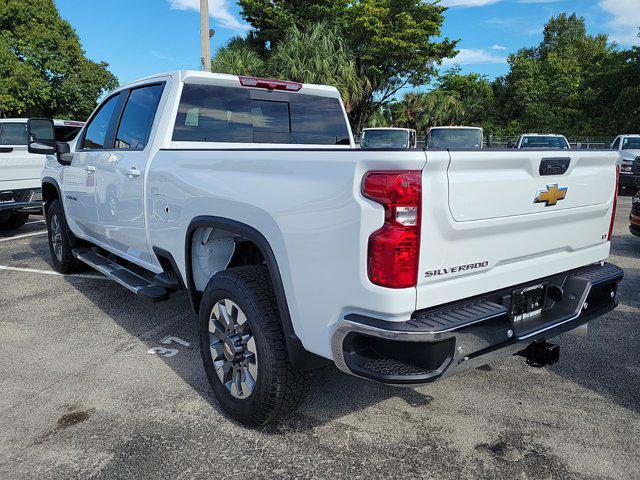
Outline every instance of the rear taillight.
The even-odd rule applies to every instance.
[[[619,181],[620,169],[619,165],[616,165],[616,176],[615,189],[613,207],[612,215],[610,225],[607,241],[611,241],[613,231],[614,227],[617,207],[618,194],[619,190]]]
[[[362,191],[364,196],[385,207],[385,220],[383,226],[370,236],[368,246],[368,275],[371,283],[390,288],[406,288],[416,286],[417,282],[420,244],[420,227],[422,196],[421,171],[372,171],[363,176]]]
[[[296,92],[302,89],[303,85],[300,83],[261,78],[253,77],[239,77],[239,80],[242,86],[248,87],[261,88],[271,90],[279,90]]]

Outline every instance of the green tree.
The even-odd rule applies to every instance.
[[[303,31],[294,26],[288,33],[269,53],[262,53],[257,50],[252,37],[236,37],[218,51],[212,61],[212,71],[229,74],[279,78],[305,83],[326,84],[336,86],[340,91],[347,110],[361,98],[367,86],[366,78],[359,76],[353,56],[334,26],[324,23],[317,23]]]
[[[522,49],[509,57],[510,72],[504,77],[497,79],[494,86],[497,103],[500,107],[499,122],[508,127],[506,133],[513,135],[523,131],[543,131],[564,133],[571,136],[597,134],[593,119],[585,113],[593,108],[598,93],[592,89],[594,76],[615,52],[615,45],[608,43],[606,35],[587,35],[584,20],[574,15],[562,14],[549,20],[545,28],[542,42],[535,48]]]
[[[414,0],[239,0],[242,10],[242,15],[254,28],[259,50],[266,52],[277,48],[293,26],[303,31],[315,23],[326,22],[336,26],[346,45],[352,51],[359,75],[363,76],[370,88],[365,89],[359,101],[353,103],[350,116],[355,127],[359,130],[369,116],[395,97],[403,87],[424,85],[434,75],[436,66],[444,58],[455,55],[455,41],[434,38],[440,36],[445,8],[437,4]]]
[[[286,78],[304,83],[326,84],[335,86],[339,89],[348,112],[361,99],[368,87],[366,78],[359,76],[353,55],[340,36],[336,28],[324,23],[319,23],[311,26],[304,32],[295,26],[288,34],[274,49],[268,61],[269,69],[273,76],[279,78]]]
[[[107,69],[107,64],[103,62],[97,63],[87,59],[76,33],[69,23],[61,18],[52,0],[0,0],[0,116],[37,116],[75,118],[85,119],[95,107],[96,101],[105,91],[117,87],[118,81]]]
[[[226,74],[262,77],[270,75],[264,60],[254,48],[249,40],[243,37],[233,37],[226,45],[221,47],[216,53],[212,60],[212,71]]]
[[[459,99],[442,90],[436,90],[429,92],[412,92],[405,94],[402,100],[394,103],[383,110],[389,125],[415,129],[422,138],[429,128],[435,126],[452,125],[459,124],[464,114],[463,106]]]
[[[483,126],[490,131],[494,128],[496,109],[493,87],[490,81],[484,76],[475,73],[467,74],[461,74],[460,67],[455,67],[442,74],[437,83],[437,89],[453,97],[459,101],[462,113],[457,120],[462,124],[476,126]]]

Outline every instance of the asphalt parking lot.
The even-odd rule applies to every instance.
[[[611,260],[626,270],[619,308],[591,325],[588,338],[560,337],[561,362],[550,368],[535,370],[516,357],[435,384],[413,389],[388,387],[349,377],[331,367],[317,372],[309,399],[298,412],[278,424],[259,430],[249,430],[225,418],[213,397],[201,367],[194,319],[185,296],[176,296],[169,302],[154,305],[139,299],[116,284],[95,275],[61,276],[51,273],[44,223],[36,217],[19,232],[0,233],[0,478],[231,478],[239,475],[255,478],[545,478],[639,478],[640,472],[640,240],[627,232],[631,197],[620,198]]]

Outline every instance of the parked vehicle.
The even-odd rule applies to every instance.
[[[41,183],[40,174],[44,165],[44,157],[27,152],[27,119],[0,119],[0,229],[17,229],[24,225],[28,219],[31,212],[39,212],[42,208]],[[54,120],[56,139],[60,141],[72,141],[84,123],[59,120]]]
[[[427,148],[456,149],[471,149],[483,147],[483,129],[478,127],[458,126],[447,126],[443,127],[432,127],[428,130],[427,139]]]
[[[571,149],[570,144],[564,135],[554,134],[548,134],[529,133],[520,135],[516,144],[516,148],[523,149]]]
[[[611,145],[611,149],[619,152],[619,185],[621,189],[640,189],[640,134],[627,134],[618,136]]]
[[[357,150],[338,91],[330,87],[181,70],[129,83],[109,95],[92,115],[74,147],[53,142],[45,120],[32,120],[30,151],[50,155],[41,177],[52,261],[58,272],[70,273],[86,263],[143,297],[163,302],[172,292],[185,289],[198,316],[203,366],[220,405],[230,415],[248,425],[264,425],[296,409],[309,389],[310,370],[332,362],[346,373],[390,384],[425,384],[518,352],[536,367],[556,362],[559,349],[547,340],[582,325],[615,308],[622,269],[606,263],[615,211],[615,154],[609,151],[567,152],[565,169],[550,168],[547,151]]]
[[[381,128],[367,128],[362,131],[360,143],[360,148],[384,148],[407,149],[412,149],[417,147],[417,137],[416,130],[403,128]]]
[[[637,236],[640,236],[640,190],[632,199],[632,207],[630,215],[630,229],[631,233]]]

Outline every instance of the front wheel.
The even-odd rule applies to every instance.
[[[201,353],[206,374],[216,397],[224,411],[243,424],[254,427],[272,422],[294,411],[302,402],[310,387],[310,373],[297,371],[289,360],[275,297],[266,266],[247,266],[221,271],[211,279],[204,292],[200,307]]]
[[[15,230],[21,228],[28,221],[29,217],[29,213],[25,212],[15,212],[10,215],[7,220],[0,222],[0,229],[5,230]]]
[[[65,274],[80,272],[86,269],[85,264],[77,260],[72,253],[72,247],[71,240],[73,237],[67,226],[63,212],[59,200],[53,200],[49,206],[46,212],[49,245],[53,266],[57,272]]]

